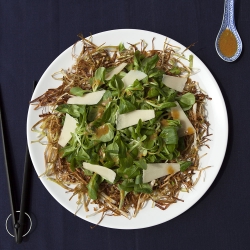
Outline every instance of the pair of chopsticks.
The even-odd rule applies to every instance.
[[[10,202],[13,229],[14,231],[14,235],[16,243],[21,243],[22,241],[23,234],[24,228],[25,223],[24,222],[25,212],[27,200],[27,188],[29,172],[32,165],[28,149],[28,147],[26,147],[25,159],[23,175],[22,191],[21,198],[20,209],[19,213],[19,217],[17,220],[16,211],[14,207],[13,196],[13,186],[11,182],[11,175],[10,168],[8,164],[8,157],[10,157],[7,152],[5,142],[5,137],[6,133],[4,130],[3,118],[1,108],[2,110],[1,103],[0,105],[0,127],[2,139],[3,149],[5,167],[7,180],[8,190]],[[33,83],[33,91],[35,88],[37,83],[35,80]]]

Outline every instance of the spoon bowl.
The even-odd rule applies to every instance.
[[[228,62],[232,62],[236,60],[240,55],[242,51],[242,47],[243,47],[241,39],[235,25],[234,12],[234,0],[225,0],[224,7],[224,11],[222,23],[215,42],[215,47],[218,54],[224,61]],[[235,53],[231,56],[228,56],[222,53],[220,47],[220,41],[222,34],[222,33],[227,30],[231,31],[234,37],[234,41],[236,41],[236,49]]]

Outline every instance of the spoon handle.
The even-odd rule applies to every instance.
[[[223,22],[225,26],[229,28],[234,26],[235,25],[234,12],[234,0],[225,0],[224,7],[224,17]]]

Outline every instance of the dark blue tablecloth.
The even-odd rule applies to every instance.
[[[9,202],[2,149],[0,145],[0,250],[21,249],[27,250],[62,249],[68,250],[87,249],[125,249],[129,250],[156,249],[241,249],[249,249],[250,239],[250,214],[249,183],[250,169],[249,165],[250,113],[249,61],[250,55],[250,0],[235,0],[235,15],[237,28],[243,41],[243,53],[235,63],[227,63],[221,60],[215,50],[215,39],[222,21],[223,9],[223,0],[179,0],[173,1],[147,0],[119,0],[65,1],[53,0],[30,0],[22,1],[0,0],[0,85],[2,94],[3,112],[7,129],[8,146],[12,155],[10,162],[16,190],[20,192],[15,200],[18,204],[20,200],[21,187],[26,141],[26,120],[29,101],[31,97],[33,80],[38,80],[51,62],[64,50],[77,41],[77,34],[81,33],[85,36],[107,30],[123,28],[133,28],[153,31],[168,36],[187,46],[197,41],[196,46],[191,49],[206,65],[215,77],[222,92],[227,106],[229,121],[229,141],[224,163],[214,183],[201,200],[185,213],[170,221],[150,228],[138,230],[117,230],[98,227],[91,229],[89,223],[73,215],[60,205],[46,190],[33,169],[30,179],[30,199],[28,211],[33,219],[32,232],[17,246],[13,238],[8,235],[5,229],[5,221],[10,212]]]

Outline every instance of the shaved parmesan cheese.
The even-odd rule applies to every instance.
[[[174,120],[180,120],[181,126],[181,127],[178,132],[178,134],[181,138],[181,136],[190,135],[195,133],[195,129],[190,121],[183,110],[182,109],[178,103],[179,102],[175,102],[177,106],[171,108],[171,114]]]
[[[182,92],[185,86],[185,84],[187,80],[187,78],[178,77],[166,75],[164,73],[162,80],[163,83],[168,87],[180,92]]]
[[[100,101],[103,96],[105,92],[105,90],[100,90],[102,91],[91,92],[93,93],[88,93],[81,97],[82,96],[76,96],[69,98],[67,102],[68,104],[85,105],[92,105],[96,104]]]
[[[63,127],[58,141],[58,144],[62,146],[63,148],[66,145],[71,138],[72,137],[71,132],[72,134],[75,130],[77,126],[77,122],[76,119],[75,119],[68,114],[66,114],[66,115]]]
[[[150,164],[147,164],[147,169],[145,170],[143,170],[143,183],[147,183],[152,181],[158,178],[160,178],[167,175],[176,173],[176,172],[180,171],[180,164],[178,163],[154,163]]]
[[[123,70],[124,67],[126,67],[127,63],[122,63],[119,65],[108,73],[107,73],[105,78],[106,80],[110,80],[113,76],[119,73]]]
[[[152,119],[155,118],[155,114],[154,110],[135,110],[133,111],[128,113],[122,114],[118,114],[117,119],[117,130],[120,130],[137,124],[140,119],[143,121],[147,121]]]
[[[123,82],[125,86],[125,88],[134,83],[135,80],[139,80],[139,81],[143,79],[147,76],[144,72],[136,70],[130,70],[122,79]]]
[[[83,162],[83,168],[89,170],[98,174],[104,178],[105,179],[111,182],[112,183],[114,182],[116,175],[116,173],[112,170],[106,167],[105,167],[98,165],[94,165],[89,163]]]

